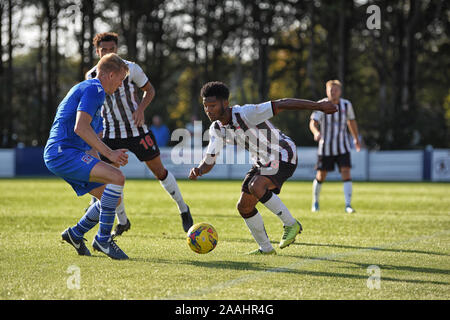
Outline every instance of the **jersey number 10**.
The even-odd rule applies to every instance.
[[[146,150],[147,150],[153,146],[154,144],[154,143],[150,136],[148,135],[145,136],[145,137],[140,140],[140,144],[143,145]]]

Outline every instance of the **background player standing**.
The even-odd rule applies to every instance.
[[[338,107],[338,112],[331,114],[325,114],[320,111],[314,111],[311,116],[309,126],[311,131],[314,136],[314,140],[319,142],[317,152],[318,156],[316,177],[313,182],[312,203],[312,211],[315,212],[319,211],[319,197],[322,185],[326,178],[328,172],[334,170],[335,164],[337,164],[342,177],[345,201],[345,211],[350,214],[356,211],[351,207],[352,191],[352,183],[350,170],[351,166],[351,160],[350,153],[351,147],[347,131],[347,127],[352,135],[355,148],[359,152],[361,147],[358,135],[358,130],[354,112],[351,101],[341,98],[342,88],[340,81],[336,80],[331,80],[326,83],[326,89],[327,97],[320,101],[329,101]]]
[[[154,89],[148,78],[138,64],[124,60],[130,71],[128,76],[114,93],[107,95],[103,106],[102,113],[104,120],[103,142],[113,149],[125,148],[133,152],[140,161],[144,162],[158,180],[163,188],[177,204],[180,214],[184,231],[188,230],[193,223],[189,208],[184,201],[175,178],[163,165],[160,158],[160,152],[154,136],[152,132],[145,123],[144,111],[156,95]],[[108,53],[117,53],[118,47],[118,34],[111,32],[96,34],[93,40],[97,55],[101,58]],[[112,235],[117,236],[130,229],[130,222],[125,212],[123,200],[117,209],[118,224]],[[87,72],[86,79],[96,77],[97,65]],[[144,92],[141,101],[138,100],[138,88]]]

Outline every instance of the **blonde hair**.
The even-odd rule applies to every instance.
[[[326,82],[326,88],[327,88],[333,85],[337,85],[342,88],[342,85],[340,81],[338,80],[330,80]]]
[[[127,73],[129,72],[129,68],[125,61],[116,54],[114,53],[109,53],[102,57],[98,63],[97,66],[98,73],[104,72],[107,73],[113,72],[115,73],[119,72],[123,70]]]

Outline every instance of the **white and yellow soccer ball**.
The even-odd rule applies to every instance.
[[[207,223],[203,222],[195,224],[188,230],[187,235],[187,242],[190,248],[195,252],[200,254],[204,254],[209,252],[213,250],[216,246],[218,241],[218,235],[214,227]]]

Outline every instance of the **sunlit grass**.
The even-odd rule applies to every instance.
[[[257,247],[246,226],[236,209],[240,191],[240,181],[179,181],[180,188],[196,222],[204,221],[213,224],[219,235],[219,243],[215,250],[205,255],[197,255],[188,248],[175,204],[155,180],[128,180],[125,189],[125,203],[132,226],[117,242],[131,259],[127,261],[115,261],[91,249],[91,241],[98,227],[86,234],[93,257],[79,257],[71,246],[60,241],[60,233],[69,226],[74,225],[82,215],[89,200],[89,196],[77,197],[68,184],[59,179],[0,179],[0,299],[290,299],[450,299],[450,189],[448,184],[416,183],[372,183],[354,182],[354,207],[358,212],[351,215],[345,213],[341,182],[328,182],[324,184],[321,197],[321,212],[310,213],[311,182],[286,182],[280,197],[305,228],[294,244],[283,250],[277,249],[278,255],[259,257],[244,255]],[[276,249],[282,233],[281,221],[261,205],[257,205],[265,221],[267,232]],[[368,267],[373,265],[379,268],[379,289],[368,289],[367,282],[376,278],[369,278]],[[67,282],[73,274],[68,272],[69,266],[75,266],[80,272],[80,289],[71,289]]]

